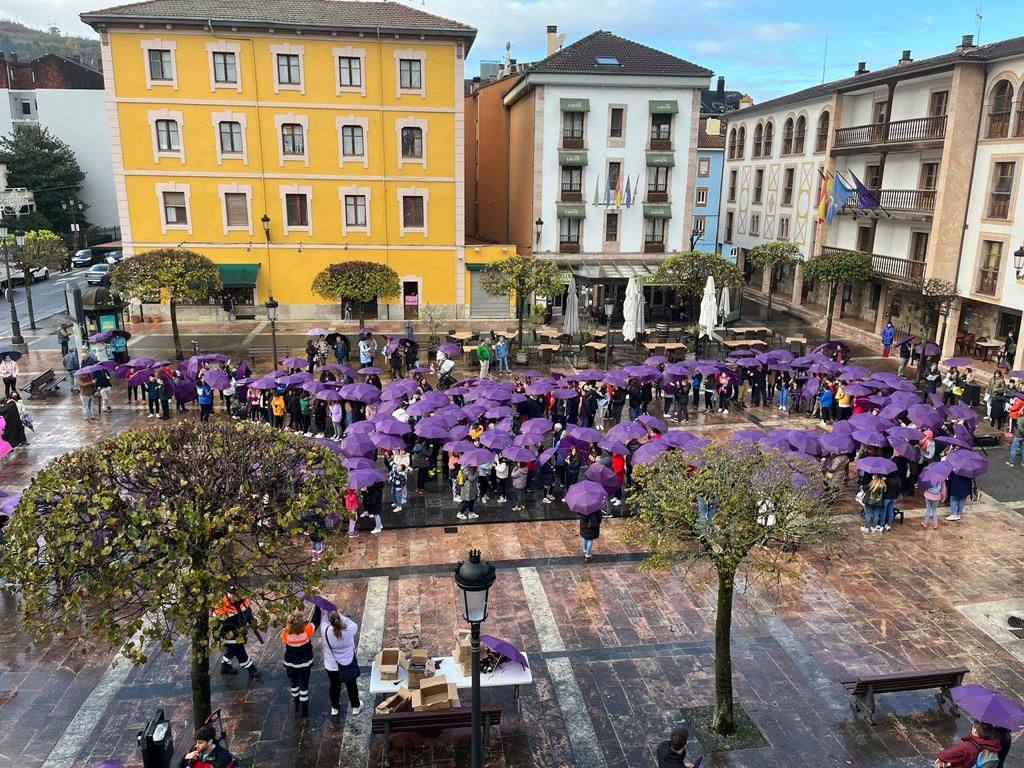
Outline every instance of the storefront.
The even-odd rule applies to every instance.
[[[232,302],[235,316],[241,318],[255,318],[257,302],[256,291],[256,279],[260,264],[218,264],[218,268],[224,288],[221,296],[212,296],[209,300],[209,304],[221,304],[225,296],[230,297]]]

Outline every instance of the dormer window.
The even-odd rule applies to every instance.
[[[598,65],[613,66],[619,66],[620,63],[617,57],[609,55],[599,56],[595,57],[595,60]]]

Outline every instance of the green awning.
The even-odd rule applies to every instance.
[[[674,154],[670,152],[646,152],[646,163],[648,167],[674,167]]]
[[[557,218],[574,219],[586,219],[586,205],[583,203],[556,203]]]
[[[644,204],[643,209],[643,215],[645,219],[671,219],[671,206],[667,204]]]
[[[256,284],[257,273],[260,266],[259,264],[217,264],[218,268],[223,285],[227,288],[254,288]]]
[[[678,113],[678,104],[676,100],[649,100],[649,110],[651,114],[673,114]]]
[[[560,98],[560,112],[589,112],[589,98]]]
[[[587,155],[586,151],[560,150],[558,152],[559,163],[561,166],[574,167],[581,167],[587,165]]]

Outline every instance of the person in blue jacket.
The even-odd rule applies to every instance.
[[[886,324],[881,333],[882,353],[882,357],[888,357],[889,355],[894,341],[896,330],[890,319]]]
[[[200,381],[197,386],[197,397],[200,408],[200,420],[203,422],[208,422],[213,409],[213,391],[211,387],[204,382]]]

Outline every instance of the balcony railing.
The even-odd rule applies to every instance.
[[[665,245],[663,241],[650,240],[646,240],[644,244],[644,253],[661,253],[665,252]]]
[[[921,260],[916,260],[877,254],[871,254],[872,260],[872,267],[877,275],[894,280],[914,280],[921,279],[925,272],[925,262]],[[822,254],[834,254],[846,252],[850,249],[830,247],[822,247]]]
[[[988,129],[986,135],[987,138],[1007,138],[1009,135],[1011,113],[1008,109],[1007,111],[989,113],[989,118]]]
[[[580,253],[580,244],[579,240],[570,240],[572,241],[561,240],[559,243],[559,253]]]
[[[668,192],[665,190],[660,190],[648,189],[647,193],[646,202],[653,203],[663,203],[668,202]]]
[[[580,185],[576,184],[563,184],[561,190],[561,200],[564,202],[582,202],[582,189]]]
[[[838,148],[877,144],[889,144],[944,139],[947,119],[945,115],[879,123],[836,129],[834,148]]]
[[[564,129],[562,136],[562,149],[584,149],[584,133],[582,128],[578,129]]]
[[[934,212],[936,194],[935,190],[883,189],[872,189],[871,192],[875,195],[881,209],[891,213],[907,213],[930,214]],[[846,205],[845,210],[849,212],[856,212],[860,209],[851,198]]]

